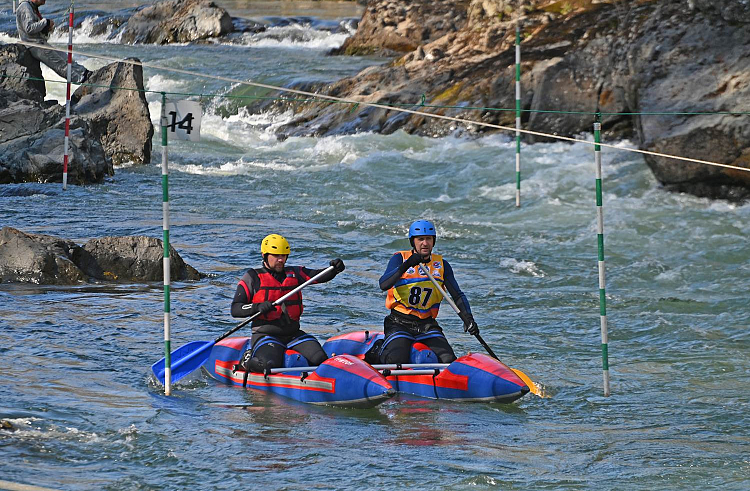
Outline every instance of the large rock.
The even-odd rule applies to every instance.
[[[86,281],[86,276],[76,265],[72,259],[73,255],[80,254],[80,248],[75,243],[47,235],[35,234],[27,234],[10,227],[4,227],[0,232],[0,282],[16,282],[42,284],[73,284]]]
[[[55,102],[43,100],[46,93],[39,63],[24,46],[17,45],[0,46],[0,81],[0,184],[5,183],[36,181],[40,182],[61,181],[64,151],[64,108]],[[87,121],[72,121],[70,135],[68,180],[72,183],[81,184],[100,181],[105,177],[112,174],[112,165],[105,160],[100,141],[88,139],[89,127]]]
[[[41,103],[47,94],[39,62],[33,57],[28,49],[21,45],[12,44],[0,46],[0,96],[13,101],[26,99]]]
[[[161,240],[142,236],[128,237],[107,237],[91,240],[82,247],[70,241],[47,235],[25,233],[10,227],[4,227],[0,232],[0,282],[15,282],[56,285],[68,285],[91,281],[120,282],[147,282],[163,280],[163,250]],[[173,280],[197,280],[202,275],[185,263],[170,245],[170,275]]]
[[[121,40],[126,43],[140,43],[161,44],[190,42],[223,35],[232,32],[233,26],[231,17],[226,10],[216,5],[212,0],[164,0],[142,9],[132,16],[123,30]]]
[[[93,260],[93,264],[86,264],[85,269],[90,276],[112,280],[125,281],[163,281],[163,242],[159,239],[143,236],[127,236],[125,237],[106,237],[89,240],[83,247]],[[187,265],[170,244],[170,277],[174,280],[196,280],[200,278],[200,274],[192,267]]]
[[[128,162],[149,164],[153,131],[144,91],[142,68],[135,59],[135,64],[120,62],[106,66],[93,73],[89,80],[92,86],[81,86],[72,96],[69,149],[68,183],[83,184],[99,182],[114,173],[112,165]],[[65,109],[55,101],[44,101],[45,91],[39,61],[33,58],[27,48],[19,45],[2,45],[0,51],[0,79],[0,183],[25,182],[58,182],[62,180],[64,147]]]
[[[568,2],[545,0],[472,0],[470,4],[445,0],[419,0],[408,3],[415,15],[407,18],[412,25],[429,26],[443,18],[434,13],[450,8],[467,7],[457,31],[446,30],[384,66],[367,68],[354,77],[313,87],[313,91],[354,101],[396,105],[438,114],[513,127],[515,115],[515,29],[520,16],[522,28],[522,119],[525,129],[566,137],[591,132],[596,113],[600,113],[605,140],[633,138],[643,149],[748,168],[750,160],[750,132],[742,117],[728,114],[692,115],[674,113],[747,111],[750,98],[750,59],[747,55],[750,8],[747,2],[695,0],[645,0],[637,3],[617,0],[584,0]],[[397,130],[438,137],[457,131],[484,132],[486,128],[373,107],[279,101],[259,104],[256,110],[295,110],[295,119],[277,130],[281,137],[292,135],[326,135],[367,131],[388,133]],[[653,156],[645,158],[658,180],[669,188],[713,197],[742,198],[750,189],[750,173]],[[383,35],[387,20],[403,10],[393,1],[371,0],[358,30],[356,46],[393,50],[392,35],[399,35],[404,47],[415,40],[395,27]],[[357,52],[352,43],[344,52]],[[544,139],[525,137],[530,142]]]
[[[738,10],[723,6],[721,2],[711,2],[715,8],[698,10],[689,14],[677,6],[666,4],[657,5],[656,16],[639,23],[637,32],[640,39],[627,50],[628,61],[621,61],[621,71],[630,70],[626,94],[635,112],[650,113],[633,119],[641,148],[654,152],[687,157],[750,169],[750,130],[744,116],[725,114],[729,112],[741,113],[750,110],[750,58],[748,54],[750,16],[745,17],[744,24],[734,24],[723,21],[734,12],[737,16],[732,22],[739,22],[743,18]],[[703,196],[742,199],[750,196],[750,172],[736,170],[656,156],[646,155],[646,161],[656,178],[668,188]],[[683,114],[658,114],[666,112]]]
[[[150,162],[153,135],[154,131],[144,91],[143,70],[139,60],[131,58],[132,63],[121,62],[108,65],[94,72],[88,80],[88,85],[81,85],[71,97],[72,113],[76,115],[76,119],[84,119],[90,126],[90,136],[101,142],[107,158],[115,165],[126,163],[146,164]]]
[[[4,143],[0,143],[0,183],[31,182],[57,182],[62,180],[64,153],[64,122],[58,122],[53,128],[46,128],[36,133],[19,137]],[[83,184],[100,181],[113,173],[111,162],[106,159],[100,143],[87,136],[90,132],[87,123],[79,120],[72,123],[69,136],[69,152],[68,182],[72,184]],[[43,109],[28,112],[42,118],[39,114]],[[8,110],[13,111],[18,105],[11,105]],[[4,111],[0,110],[0,119]]]
[[[741,23],[745,24],[750,23],[750,4],[745,0],[687,0],[691,9],[697,8],[698,10],[709,11],[715,11],[719,13],[724,20],[731,22]]]

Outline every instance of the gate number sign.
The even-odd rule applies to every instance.
[[[170,138],[174,138],[196,142],[200,141],[201,107],[200,103],[193,101],[181,100],[179,101],[169,101],[165,103],[166,123]]]

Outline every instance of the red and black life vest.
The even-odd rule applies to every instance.
[[[267,301],[274,302],[310,278],[304,274],[301,268],[295,267],[285,267],[284,272],[286,276],[283,282],[279,282],[271,273],[264,269],[255,269],[260,281],[260,286],[250,301],[255,304]],[[255,320],[262,320],[273,321],[281,318],[285,313],[292,320],[299,322],[303,309],[302,295],[300,291],[290,297],[272,311],[264,315],[258,316]]]

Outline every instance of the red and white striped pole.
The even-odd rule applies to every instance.
[[[67,188],[68,169],[69,157],[69,143],[70,121],[70,103],[71,89],[72,67],[72,38],[74,18],[74,14],[73,3],[71,2],[69,14],[68,45],[67,72],[66,108],[65,128],[64,149],[63,176],[63,191]]]

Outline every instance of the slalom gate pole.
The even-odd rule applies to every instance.
[[[520,77],[521,73],[520,26],[520,20],[516,25],[515,57],[516,63],[516,80],[515,84],[516,100],[516,181],[516,207],[520,207],[521,172],[520,167],[521,161],[520,157],[521,147],[521,92]]]
[[[16,0],[13,0],[13,12],[15,15],[16,9]]]
[[[170,284],[169,223],[168,174],[168,137],[167,130],[168,122],[166,118],[165,103],[166,105],[166,93],[162,92],[161,116],[160,121],[162,140],[162,180],[163,202],[163,250],[164,310],[164,321],[165,379],[165,395],[169,396],[171,392],[171,345],[170,322]]]
[[[74,18],[74,11],[73,2],[71,2],[69,13],[68,40],[67,73],[66,104],[65,129],[64,146],[63,177],[63,190],[67,189],[69,154],[70,113],[71,80],[72,78],[72,38]]]
[[[601,124],[598,120],[594,125],[596,176],[597,235],[598,249],[598,265],[601,333],[604,397],[610,396],[610,386],[608,360],[608,335],[606,309],[605,278],[604,244],[603,221],[602,192],[602,177],[601,154]]]

